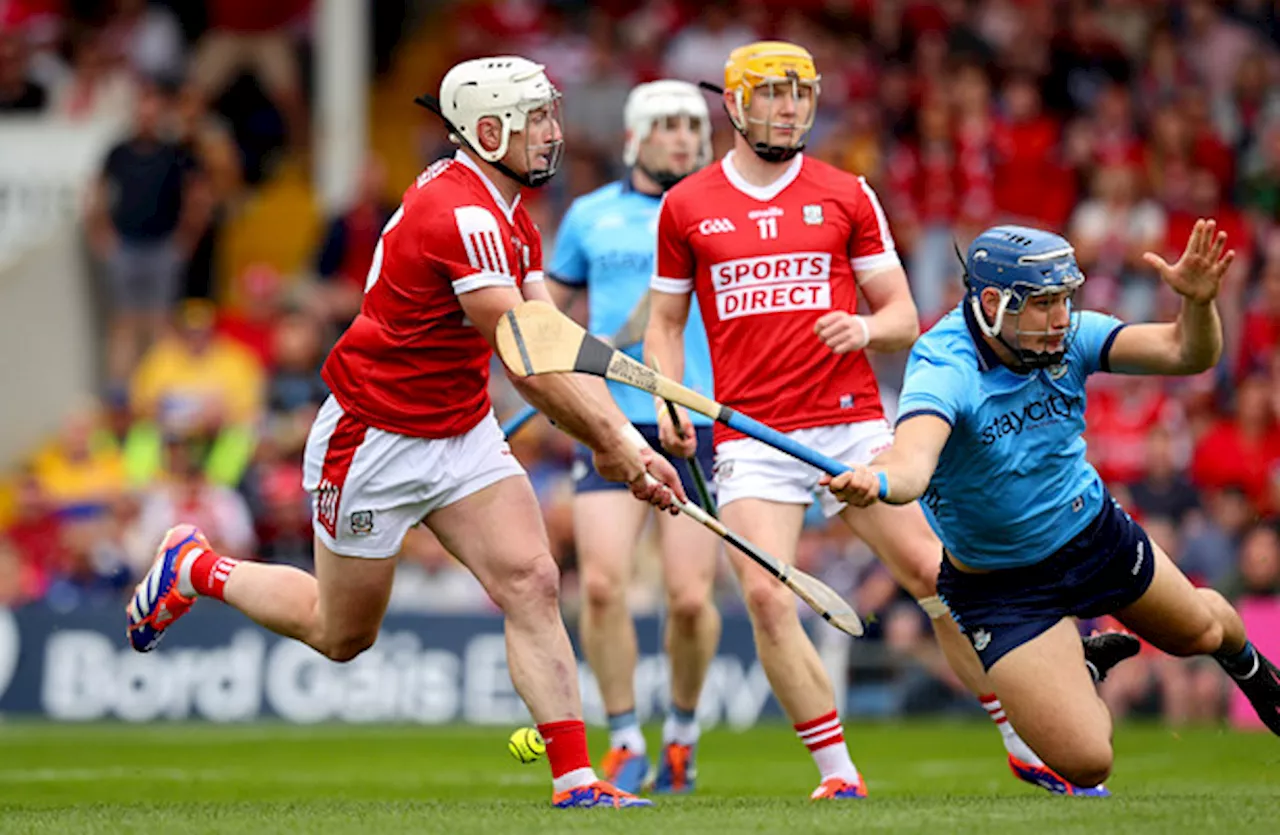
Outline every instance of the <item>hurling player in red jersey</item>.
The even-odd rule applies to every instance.
[[[676,379],[683,373],[683,336],[692,293],[696,293],[711,347],[716,399],[840,461],[866,462],[891,445],[892,437],[865,350],[894,351],[909,347],[919,334],[917,312],[880,203],[866,180],[800,154],[814,118],[820,81],[809,52],[787,42],[759,42],[736,49],[726,62],[724,104],[739,135],[725,159],[685,179],[666,194],[659,218],[657,259],[645,353]],[[814,799],[865,797],[865,784],[849,756],[828,675],[798,619],[794,598],[759,568],[730,551],[753,624],[758,653],[776,695],[822,774]],[[972,649],[936,595],[942,548],[918,506],[849,508],[825,490],[818,496],[827,517],[838,515],[871,548],[928,615],[953,670],[980,699],[1000,729],[1015,772],[1042,785],[1041,762],[1010,727]],[[793,562],[805,515],[819,482],[819,471],[759,442],[716,425],[716,476],[725,524],[786,562]],[[663,444],[675,455],[690,456],[697,443],[687,425],[681,441],[662,407],[657,410]],[[855,314],[859,289],[870,310]]]
[[[596,779],[588,758],[574,655],[558,606],[559,577],[533,490],[494,418],[486,388],[495,329],[501,316],[524,299],[551,299],[542,279],[540,235],[520,201],[521,187],[542,185],[556,172],[563,149],[557,93],[538,64],[513,56],[466,61],[452,68],[441,84],[439,106],[462,150],[421,173],[388,223],[374,252],[361,311],[328,358],[322,372],[333,393],[317,415],[305,452],[304,484],[314,497],[315,577],[291,567],[243,562],[216,553],[197,529],[187,524],[171,530],[127,609],[133,648],[147,652],[200,595],[221,599],[277,633],[303,641],[334,661],[350,660],[374,643],[388,601],[398,552],[408,528],[423,521],[451,553],[469,567],[504,613],[510,676],[546,740],[557,807],[649,805]],[[663,507],[684,494],[674,467],[646,445],[608,396],[602,381],[570,374],[514,380],[523,396],[594,451],[594,464],[604,477],[629,484],[635,496]]]

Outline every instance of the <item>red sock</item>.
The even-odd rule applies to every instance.
[[[239,561],[223,556],[209,550],[200,555],[192,562],[190,578],[192,586],[199,595],[222,600],[225,585],[233,569],[239,565]]]
[[[565,720],[538,725],[538,730],[546,744],[546,752],[552,772],[553,779],[576,770],[591,767],[587,746],[585,726],[583,720]]]

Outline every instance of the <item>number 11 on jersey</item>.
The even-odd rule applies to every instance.
[[[775,239],[778,237],[777,217],[773,216],[758,218],[757,223],[762,240]]]

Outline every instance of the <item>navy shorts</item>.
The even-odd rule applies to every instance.
[[[1155,572],[1151,540],[1107,492],[1101,510],[1088,526],[1054,554],[1032,565],[983,573],[963,573],[944,557],[937,584],[939,593],[973,646],[987,671],[1005,654],[1043,633],[1065,617],[1091,618],[1110,614],[1135,602],[1148,588]]]
[[[583,493],[610,490],[627,490],[629,485],[604,479],[594,468],[590,450],[584,446],[579,446],[574,467],[575,493]],[[680,477],[686,493],[694,503],[698,502],[696,488],[689,465],[685,460],[669,456],[660,443],[657,424],[636,424],[636,428],[652,447],[673,463]],[[696,456],[708,481],[708,487],[715,496],[715,486],[712,478],[714,455],[714,445],[712,427],[695,427],[697,438]]]

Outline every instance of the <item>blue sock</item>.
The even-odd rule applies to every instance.
[[[1240,681],[1250,679],[1260,666],[1258,653],[1250,641],[1246,641],[1244,647],[1236,653],[1222,652],[1215,653],[1213,657],[1232,678]]]
[[[672,705],[671,715],[679,722],[690,723],[695,721],[696,710],[686,710]]]

